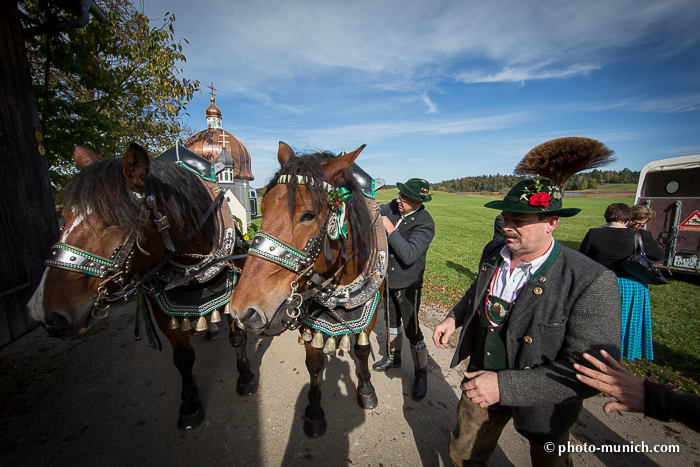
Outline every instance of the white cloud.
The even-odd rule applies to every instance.
[[[176,33],[189,39],[191,45],[186,47],[188,74],[207,69],[207,81],[212,73],[223,93],[228,91],[274,95],[298,80],[308,85],[319,79],[334,81],[338,86],[349,84],[380,89],[424,89],[430,81],[454,75],[456,68],[464,82],[517,81],[562,78],[595,70],[609,62],[620,60],[619,51],[626,47],[655,42],[654,52],[660,54],[696,43],[700,6],[694,1],[602,0],[524,2],[520,0],[492,1],[401,1],[397,0],[344,2],[263,0],[254,2],[210,1],[193,15],[178,14]],[[146,1],[146,11],[190,11],[192,3],[181,0],[165,2]]]
[[[428,107],[428,111],[425,113],[429,114],[432,114],[437,113],[437,105],[433,103],[433,102],[427,94],[428,93],[424,93],[422,96],[422,100],[425,102]]]

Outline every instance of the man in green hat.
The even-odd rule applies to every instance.
[[[411,397],[416,400],[423,400],[427,391],[427,350],[420,327],[418,315],[420,307],[422,285],[426,262],[426,254],[435,233],[435,223],[423,204],[432,200],[427,180],[412,177],[405,183],[397,183],[399,197],[388,204],[380,205],[382,218],[388,239],[390,255],[388,265],[387,278],[389,286],[389,321],[390,349],[389,354],[372,366],[375,371],[385,371],[390,368],[397,368],[401,366],[401,354],[404,328],[410,344],[415,370],[415,378]]]
[[[486,465],[494,451],[503,428],[512,417],[516,431],[529,440],[532,466],[574,465],[566,449],[570,431],[582,407],[582,400],[598,393],[575,378],[574,362],[583,363],[582,355],[603,349],[618,359],[620,354],[621,305],[616,276],[610,270],[554,240],[553,233],[562,218],[576,215],[580,209],[563,207],[561,189],[548,179],[527,179],[514,186],[504,199],[487,203],[485,207],[501,210],[504,219],[502,237],[489,242],[483,251],[477,277],[463,297],[434,331],[433,340],[438,347],[445,348],[456,327],[462,327],[451,368],[469,356],[469,363],[461,385],[462,395],[458,408],[458,425],[450,437],[449,450],[454,465]]]

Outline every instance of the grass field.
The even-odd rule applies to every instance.
[[[436,234],[429,251],[423,292],[424,300],[451,307],[456,303],[476,276],[476,272],[483,247],[493,237],[493,222],[498,212],[482,206],[495,198],[464,196],[437,191],[426,206],[436,222]],[[670,279],[668,285],[650,287],[654,339],[655,361],[637,360],[624,363],[626,367],[642,377],[669,385],[675,389],[686,393],[697,394],[700,386],[700,280],[676,276]],[[565,200],[565,206],[582,208],[582,212],[574,217],[563,219],[555,232],[555,237],[560,243],[577,250],[587,230],[604,224],[603,213],[609,204],[617,202],[631,203],[629,198],[577,198]],[[397,189],[389,189],[377,191],[377,200],[381,205],[396,197]]]

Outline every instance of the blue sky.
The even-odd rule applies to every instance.
[[[213,82],[225,129],[238,137],[250,150],[256,187],[262,187],[279,166],[276,158],[278,141],[283,140],[298,151],[354,149],[367,143],[357,162],[369,173],[392,183],[419,176],[433,182],[473,175],[510,173],[529,149],[547,140],[565,136],[582,136],[598,139],[615,151],[618,161],[609,168],[640,170],[647,161],[700,153],[700,2],[693,0],[480,1],[356,0],[351,2],[279,0],[224,1],[144,0],[135,3],[157,26],[165,11],[176,13],[175,35],[186,38],[183,76],[201,81],[203,92],[187,105],[189,125],[198,130],[206,129],[205,110],[210,101],[206,86]]]

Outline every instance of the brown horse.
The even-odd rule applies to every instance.
[[[215,184],[208,185],[190,169],[174,163],[150,158],[143,148],[133,143],[121,159],[100,159],[90,150],[76,146],[74,159],[80,172],[74,176],[62,194],[65,223],[60,240],[52,249],[40,285],[28,304],[33,318],[43,324],[52,336],[67,338],[81,334],[107,314],[108,302],[139,294],[139,308],[145,308],[146,326],[151,338],[159,339],[152,328],[147,306],[141,295],[143,291],[154,293],[155,282],[145,280],[150,276],[155,281],[155,273],[163,274],[174,259],[184,267],[193,267],[218,248],[221,241],[221,207],[211,199]],[[179,412],[178,428],[187,429],[199,425],[205,417],[192,372],[196,353],[189,341],[189,334],[172,325],[177,322],[166,314],[152,297],[148,295],[157,325],[172,345],[174,363],[182,377],[182,401]],[[246,333],[232,324],[229,339],[236,350],[239,375],[236,391],[242,395],[251,395],[257,390],[257,383],[245,352]],[[233,272],[235,268],[230,264],[222,269]],[[195,157],[205,166],[209,163],[191,153]]]
[[[374,197],[372,180],[353,162],[364,147],[336,158],[332,153],[307,154],[297,157],[289,146],[281,141],[277,158],[282,166],[267,187],[262,203],[263,219],[260,229],[253,240],[240,282],[231,299],[231,312],[242,328],[251,333],[279,333],[286,329],[295,329],[302,324],[300,342],[305,344],[306,364],[310,377],[309,404],[305,411],[304,433],[313,437],[323,434],[326,428],[326,420],[320,403],[321,393],[319,378],[325,362],[324,353],[334,352],[337,336],[341,337],[340,348],[349,351],[351,333],[357,335],[354,350],[359,360],[358,404],[367,410],[376,407],[377,399],[368,368],[370,347],[367,335],[373,329],[376,318],[375,308],[381,299],[380,292],[386,270],[386,248],[377,248],[379,242],[386,246],[386,239]],[[343,215],[346,220],[346,235],[341,234]],[[371,185],[363,190],[361,184],[368,181]]]

